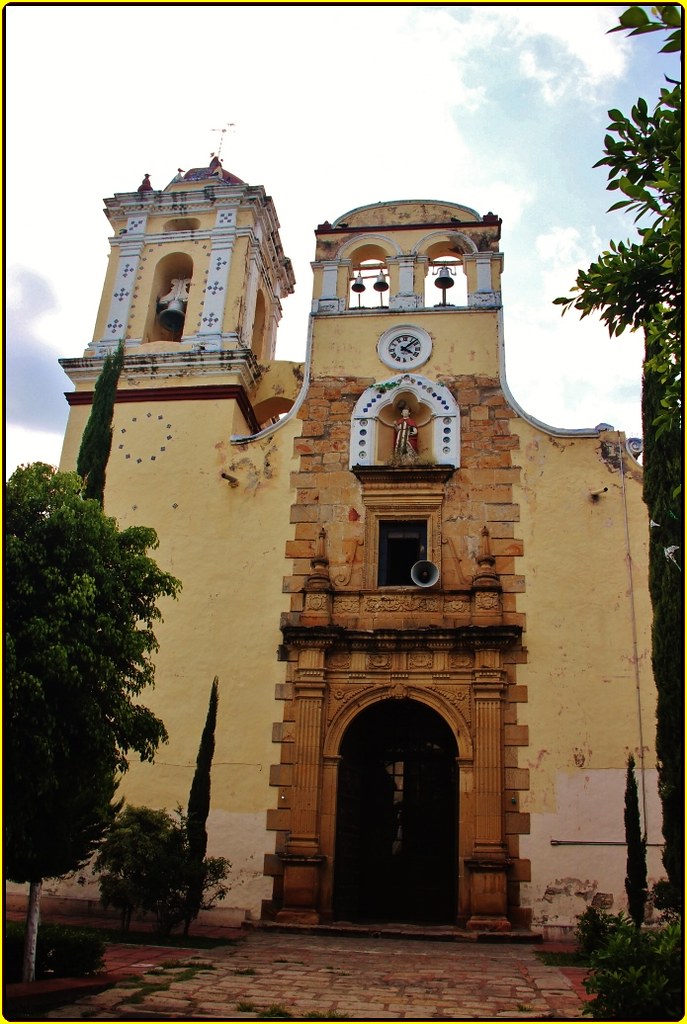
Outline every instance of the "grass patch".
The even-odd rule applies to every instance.
[[[262,1011],[262,1016],[266,1018],[289,1018],[293,1015],[281,1004],[271,1004]]]
[[[306,1014],[304,1019],[313,1020],[333,1021],[344,1020],[351,1020],[352,1018],[336,1012],[331,1012],[327,1014],[323,1014],[318,1012],[311,1012]]]
[[[254,1003],[246,1001],[241,1001],[236,1004],[236,1011],[241,1012],[248,1013],[256,1010],[256,1006]]]
[[[175,973],[159,981],[147,981],[141,977],[136,984],[123,986],[137,989],[126,1001],[130,1004],[138,1004],[142,1002],[149,996],[154,993],[168,990],[173,983],[188,981],[201,971],[215,969],[214,965],[205,964],[193,965],[174,961],[153,969],[148,974],[155,976],[159,976],[171,971]],[[128,979],[130,983],[134,979]]]
[[[251,967],[243,968],[234,970],[234,974],[240,976],[252,976],[257,973],[255,969]]]

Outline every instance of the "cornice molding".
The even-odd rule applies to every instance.
[[[206,385],[175,386],[160,388],[117,389],[116,404],[197,401],[236,401],[252,431],[256,432],[260,429],[251,404],[241,385],[232,384]],[[70,407],[88,405],[92,405],[94,390],[64,393]]]
[[[281,629],[286,646],[298,648],[348,648],[354,650],[415,650],[419,648],[439,646],[444,649],[466,650],[491,649],[505,650],[519,642],[522,635],[522,627],[518,625],[467,625],[454,628],[432,627],[405,629],[351,630],[341,626],[332,625],[296,626],[282,622]]]

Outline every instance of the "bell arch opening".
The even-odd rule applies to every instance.
[[[457,744],[450,726],[435,710],[413,699],[386,699],[363,710],[349,725],[341,742],[337,802],[337,821],[334,866],[334,919],[357,921],[398,921],[429,924],[454,923],[457,915],[458,861],[458,813]]]
[[[174,342],[181,342],[182,336],[189,333],[186,329],[186,320],[190,286],[193,276],[193,261],[187,253],[175,252],[164,256],[156,265],[143,338],[147,342],[169,341]]]

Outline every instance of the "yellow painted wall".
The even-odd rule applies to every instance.
[[[530,814],[531,834],[521,837],[521,853],[533,863],[533,881],[524,886],[523,898],[534,908],[534,925],[570,925],[598,891],[612,897],[614,912],[624,905],[625,850],[623,813],[626,759],[631,751],[640,767],[640,796],[645,799],[649,844],[661,843],[661,820],[653,752],[655,731],[655,694],[650,661],[650,605],[648,593],[648,517],[642,499],[641,469],[624,451],[624,435],[609,430],[597,438],[555,437],[518,419],[512,425],[520,437],[520,477],[513,494],[520,507],[520,528],[525,550],[518,569],[526,582],[517,604],[526,616],[527,663],[518,668],[518,683],[528,687],[528,701],[518,716],[529,729],[529,748],[521,748],[519,766],[530,769],[530,790],[521,797],[520,809]],[[649,871],[654,880],[662,876],[658,845],[649,845]],[[613,846],[588,845],[603,842],[622,844]]]
[[[275,759],[271,727],[278,715],[274,688],[283,678],[283,667],[277,660],[280,615],[289,599],[281,593],[285,546],[289,533],[290,477],[294,433],[300,428],[297,421],[288,421],[269,437],[237,446],[228,440],[237,429],[234,402],[182,401],[119,404],[116,409],[113,447],[107,473],[106,511],[124,527],[141,524],[155,528],[161,545],[153,555],[160,566],[182,580],[180,599],[163,603],[164,622],[154,629],[161,647],[156,657],[156,687],[142,698],[164,721],[171,739],[159,752],[154,765],[133,763],[119,790],[129,803],[174,809],[177,804],[186,805],[213,677],[219,676],[219,708],[212,776],[212,807],[209,854],[225,856],[232,862],[231,893],[226,903],[259,914],[261,900],[271,895],[271,883],[263,877],[263,855],[273,849],[274,837],[264,829],[267,809],[275,805],[275,791],[269,787],[270,766]],[[78,441],[89,408],[73,408],[61,468],[73,468]],[[92,885],[74,893],[98,895]],[[234,478],[235,486],[220,476],[224,472]]]
[[[380,335],[393,327],[411,323],[425,329],[433,339],[433,353],[429,360],[412,372],[440,379],[444,376],[472,375],[498,377],[498,356],[494,341],[497,319],[494,310],[462,310],[449,313],[438,311],[387,311],[381,316],[373,312],[361,314],[352,309],[343,316],[318,318],[312,349],[312,370],[314,375],[331,376],[355,375],[381,381],[401,372],[386,367],[379,359],[376,344]]]

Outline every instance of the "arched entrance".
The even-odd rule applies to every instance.
[[[334,916],[340,920],[452,923],[456,917],[458,795],[457,790],[457,745],[451,729],[438,713],[418,701],[391,699],[376,704],[360,713],[347,729],[340,748],[335,864],[334,869]]]

